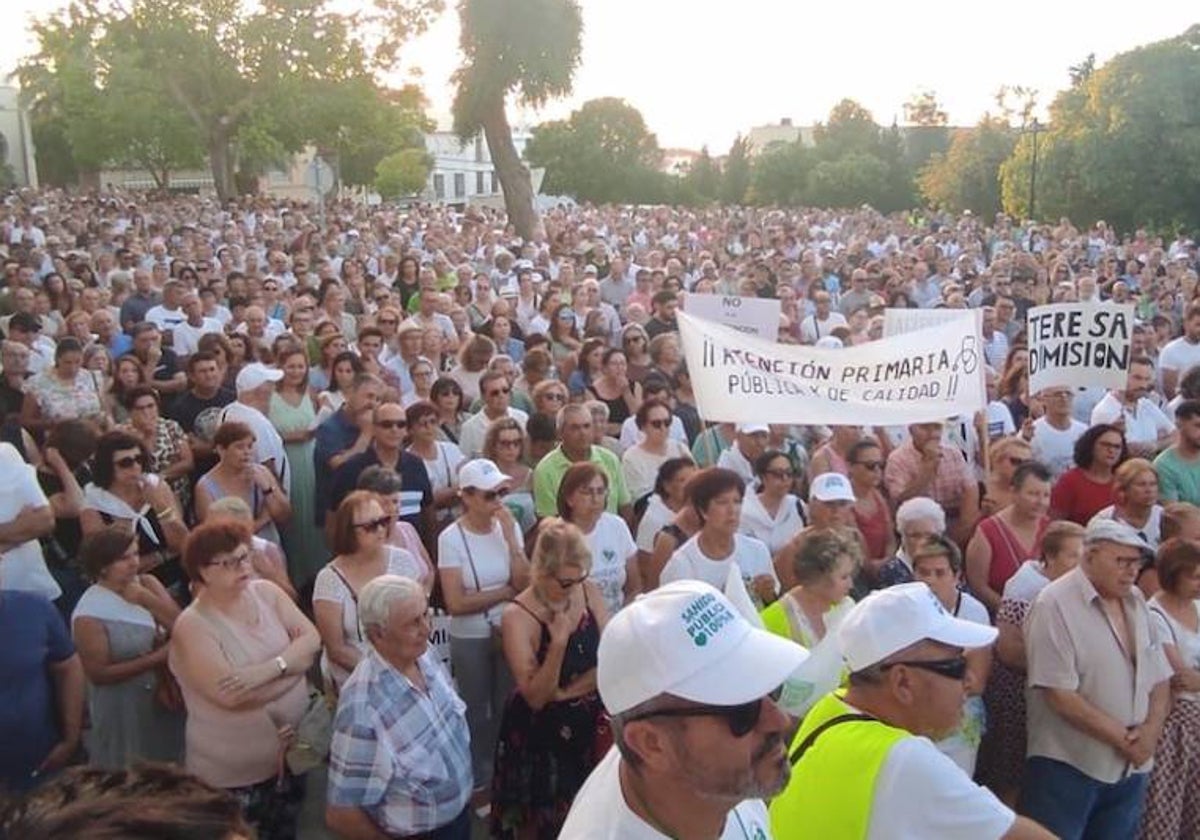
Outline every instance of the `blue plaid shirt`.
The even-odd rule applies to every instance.
[[[448,824],[464,810],[473,787],[468,730],[465,717],[466,705],[455,692],[449,676],[431,649],[418,660],[429,694],[418,691],[408,679],[371,649],[342,687],[333,729],[327,802],[333,806],[361,808],[384,833],[404,835],[424,833]]]

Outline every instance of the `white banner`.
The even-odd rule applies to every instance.
[[[961,320],[971,321],[978,333],[982,333],[982,309],[947,309],[887,308],[884,314],[883,338],[887,338],[912,332],[934,326],[939,326]]]
[[[980,348],[973,324],[963,319],[944,325],[843,349],[829,349],[769,342],[681,312],[677,316],[686,360],[701,417],[708,421],[850,425],[897,425],[937,421],[982,409],[986,403]]]
[[[1030,377],[1029,388],[1031,395],[1051,386],[1120,388],[1125,388],[1130,355],[1130,345],[1134,319],[1134,306],[1105,303],[1064,303],[1033,307],[1028,314],[1027,325]]]
[[[775,341],[778,336],[782,303],[776,299],[706,294],[695,294],[689,293],[685,295],[684,310],[689,314],[730,327],[744,333]]]

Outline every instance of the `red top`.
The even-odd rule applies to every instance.
[[[991,559],[988,577],[988,587],[1001,594],[1006,583],[1017,571],[1025,560],[1040,558],[1042,538],[1050,520],[1044,517],[1039,523],[1033,545],[1026,546],[1021,543],[1016,533],[1002,520],[997,516],[991,516],[982,520],[977,528],[987,541],[991,550]]]
[[[876,489],[872,494],[876,512],[870,515],[861,515],[856,507],[852,508],[856,525],[863,539],[868,558],[877,559],[887,557],[887,547],[891,529],[891,518],[889,514],[887,504],[880,492]]]
[[[1064,473],[1053,487],[1051,498],[1051,510],[1060,517],[1086,526],[1092,517],[1102,509],[1115,503],[1115,480],[1107,483],[1099,483],[1089,478],[1081,468],[1075,467]]]

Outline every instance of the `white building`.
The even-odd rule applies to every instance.
[[[481,134],[464,144],[453,131],[437,131],[425,134],[425,148],[433,159],[425,196],[429,200],[454,205],[502,203],[503,199],[500,184],[486,140]],[[533,133],[526,129],[518,128],[513,130],[513,141],[519,155],[524,155],[525,147]],[[544,173],[543,169],[533,169],[531,175],[535,195],[539,192]]]
[[[38,182],[33,145],[28,112],[21,106],[18,89],[11,86],[0,86],[0,165],[6,164],[10,166],[18,186],[37,188]]]
[[[791,118],[784,118],[777,124],[770,124],[751,128],[747,136],[749,144],[749,152],[752,156],[760,154],[768,149],[771,145],[792,143],[800,140],[804,146],[811,147],[815,145],[814,126],[795,126]]]

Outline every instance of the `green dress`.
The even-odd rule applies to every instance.
[[[291,474],[289,496],[293,514],[281,531],[290,579],[298,589],[303,588],[330,559],[323,534],[315,523],[314,509],[316,497],[314,459],[315,440],[311,438],[303,443],[285,443]],[[293,406],[276,393],[271,393],[268,418],[282,435],[313,428],[316,416],[315,406],[311,397],[305,397],[299,406]]]

